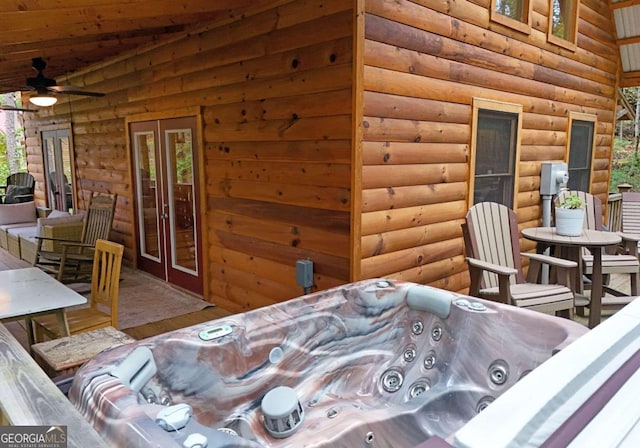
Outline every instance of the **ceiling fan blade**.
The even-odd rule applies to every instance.
[[[37,110],[35,109],[29,109],[17,107],[10,106],[0,105],[0,110],[12,111],[25,112],[37,112]]]
[[[85,90],[82,88],[73,86],[65,85],[56,85],[47,87],[48,90],[56,93],[60,93],[76,95],[80,95],[97,97],[101,97],[105,95],[104,93],[89,91]]]

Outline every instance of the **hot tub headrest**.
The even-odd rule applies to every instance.
[[[426,311],[436,315],[444,320],[449,317],[452,301],[456,296],[450,292],[432,287],[420,285],[409,287],[407,294],[407,304],[411,309],[419,311]]]
[[[153,376],[156,373],[157,369],[151,350],[147,347],[141,345],[132,352],[117,366],[111,370],[110,375],[120,379],[122,383],[138,393],[142,388]]]

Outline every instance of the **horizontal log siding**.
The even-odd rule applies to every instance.
[[[540,162],[550,160],[564,160],[567,147],[568,116],[571,111],[593,114],[598,117],[592,192],[604,199],[607,195],[614,121],[617,56],[612,22],[605,1],[582,0],[579,11],[578,47],[575,53],[547,42],[548,0],[533,0],[532,32],[526,35],[490,21],[490,0],[439,2],[431,0],[367,0],[365,22],[364,117],[361,266],[362,277],[389,276],[464,292],[469,284],[460,227],[467,210],[471,128],[472,100],[476,97],[523,105],[523,112],[517,202],[520,227],[536,226],[541,219],[540,184]],[[523,240],[523,248],[530,250],[534,246]]]
[[[84,197],[91,191],[118,193],[120,198],[115,221],[115,239],[127,245],[126,259],[135,260],[131,181],[125,133],[125,117],[137,114],[170,113],[177,109],[202,106],[204,145],[204,175],[207,215],[203,224],[210,246],[203,248],[208,265],[206,299],[235,313],[299,296],[303,290],[295,282],[296,259],[311,259],[314,263],[316,287],[323,289],[349,281],[351,183],[353,6],[344,0],[278,1],[267,7],[262,1],[240,13],[229,11],[218,22],[167,43],[162,42],[69,77],[68,82],[108,93],[104,98],[61,98],[60,103],[39,117],[27,117],[29,169],[42,186],[42,155],[37,136],[41,127],[67,122],[72,113],[77,172]],[[44,201],[44,193],[37,192],[38,201]]]

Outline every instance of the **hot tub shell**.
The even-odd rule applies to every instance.
[[[434,436],[447,440],[510,387],[588,330],[572,321],[411,283],[376,278],[308,295],[290,301],[156,336],[102,353],[84,365],[76,375],[68,397],[110,444],[129,447],[180,446],[191,433],[205,435],[209,447],[285,447],[374,446],[413,447]],[[304,415],[285,419],[284,424],[297,427],[283,438],[275,438],[266,428],[260,402],[268,392],[280,386],[294,390]],[[166,431],[155,423],[155,416],[164,406],[187,402],[194,412],[186,427],[178,431]],[[148,347],[151,360],[136,359],[138,347]],[[118,377],[123,370],[133,372],[131,382]]]

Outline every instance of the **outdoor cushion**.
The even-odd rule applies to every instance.
[[[4,201],[5,204],[16,204],[16,203],[32,201],[33,199],[33,189],[32,187],[16,185],[7,185]]]
[[[29,202],[14,204],[0,204],[0,225],[17,223],[36,222],[36,209],[34,200]]]
[[[42,227],[48,225],[54,225],[71,223],[78,222],[82,221],[83,217],[83,213],[80,213],[72,215],[66,212],[54,210],[45,218],[38,218],[37,223],[37,228],[36,235],[42,235]]]

